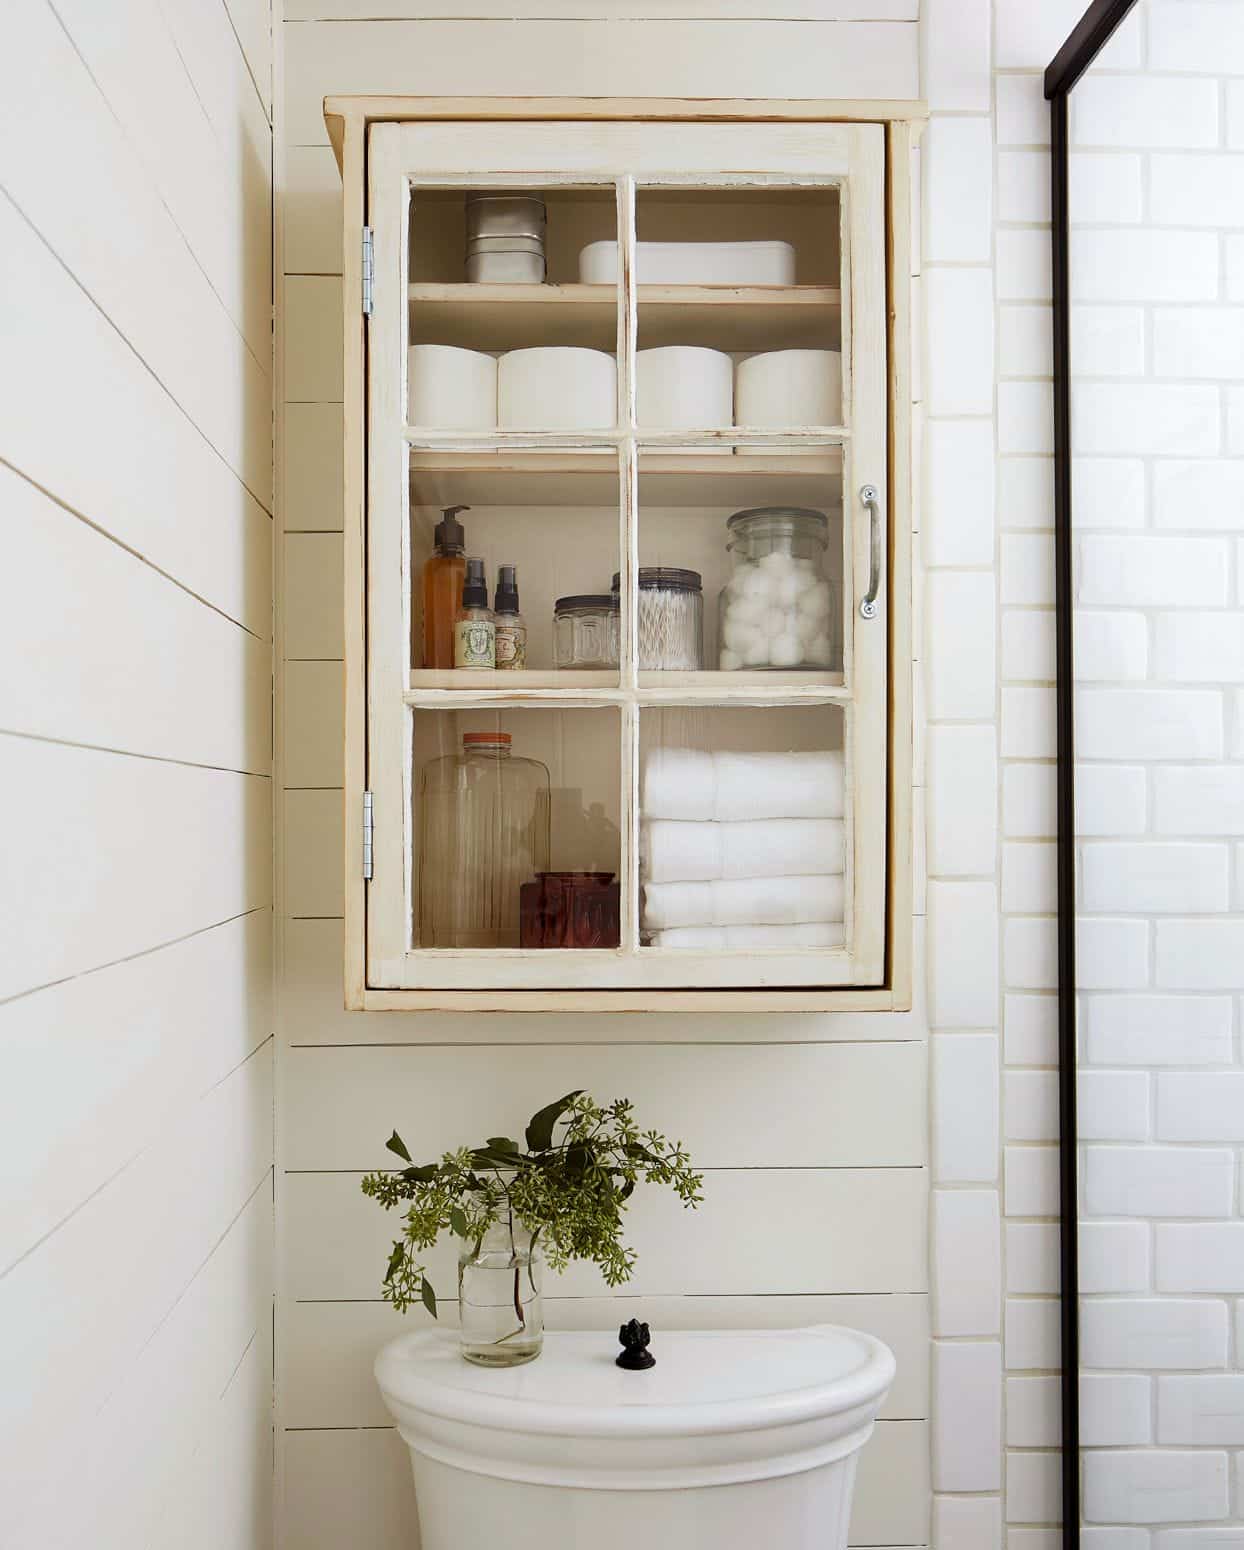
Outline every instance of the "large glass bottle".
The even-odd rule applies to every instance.
[[[461,752],[431,761],[423,772],[420,795],[419,892],[418,935],[422,948],[517,948],[520,944],[520,888],[549,867],[550,803],[549,771],[542,762],[511,754],[511,733],[465,732]]]

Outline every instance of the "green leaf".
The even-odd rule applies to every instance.
[[[386,1272],[385,1281],[391,1281],[403,1262],[404,1256],[404,1245],[400,1240],[394,1243]]]
[[[532,1118],[525,1131],[525,1137],[529,1150],[536,1152],[546,1151],[552,1143],[553,1129],[557,1122],[583,1090],[575,1090],[553,1103],[539,1110]]]
[[[491,1168],[513,1168],[519,1166],[523,1161],[521,1154],[516,1151],[505,1151],[488,1146],[474,1149],[471,1154],[473,1161],[483,1166]]]
[[[438,1318],[436,1296],[428,1280],[424,1277],[421,1282],[421,1300],[428,1311],[434,1318]]]
[[[487,1138],[486,1145],[490,1150],[518,1155],[520,1150],[517,1142],[510,1138],[501,1136]]]
[[[467,1238],[469,1229],[465,1214],[458,1206],[451,1208],[449,1215],[450,1225],[455,1234],[462,1238]]]
[[[386,1144],[386,1148],[409,1163],[413,1160],[404,1142],[395,1129]]]
[[[425,1183],[430,1182],[437,1177],[439,1170],[438,1165],[434,1164],[412,1166],[401,1171],[401,1177],[409,1181]]]

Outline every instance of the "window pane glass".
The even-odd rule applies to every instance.
[[[413,717],[414,867],[412,942],[415,947],[468,950],[532,948],[612,948],[618,946],[620,910],[620,716],[616,708],[417,710]]]
[[[663,950],[821,952],[844,946],[852,869],[844,712],[840,706],[647,708],[641,713],[640,850],[640,943]]]

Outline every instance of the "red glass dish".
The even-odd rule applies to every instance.
[[[537,880],[522,885],[520,891],[520,946],[524,948],[616,948],[620,941],[620,886],[612,872],[539,872]]]

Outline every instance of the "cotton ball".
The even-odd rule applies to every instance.
[[[729,607],[731,616],[736,617],[739,621],[754,624],[760,623],[765,615],[767,598],[762,596],[741,596],[731,601]]]
[[[791,571],[777,576],[775,580],[773,595],[776,601],[788,608],[796,602],[800,592],[800,578],[798,573]]]
[[[830,606],[828,588],[823,584],[818,584],[815,588],[808,591],[801,596],[798,603],[799,610],[816,619],[825,619],[829,616]]]
[[[800,641],[806,646],[820,632],[820,622],[809,614],[800,610],[795,616],[794,625],[795,631]]]
[[[795,574],[798,595],[802,597],[816,588],[821,584],[820,579],[810,567],[806,570],[798,570]]]
[[[749,667],[758,667],[767,665],[769,658],[769,642],[763,636],[754,638],[743,655],[743,665]]]
[[[832,651],[830,639],[828,634],[822,633],[815,636],[811,641],[808,648],[809,659],[817,666],[828,667],[832,659]]]
[[[770,648],[770,659],[773,667],[786,668],[797,666],[802,657],[802,648],[798,638],[792,631],[781,635],[772,641]]]
[[[771,640],[790,632],[790,610],[775,606],[768,611],[764,626],[766,636]]]
[[[772,572],[780,572],[791,568],[791,556],[783,551],[775,550],[763,556],[758,563],[764,570]]]
[[[749,570],[745,577],[741,591],[744,598],[757,599],[767,599],[770,592],[770,575],[758,566]]]
[[[741,655],[754,635],[754,631],[747,622],[736,617],[732,610],[727,615],[723,625],[723,636],[725,648],[733,653]]]
[[[743,663],[743,657],[734,650],[723,648],[719,655],[719,667],[721,671],[732,672],[739,670]]]

